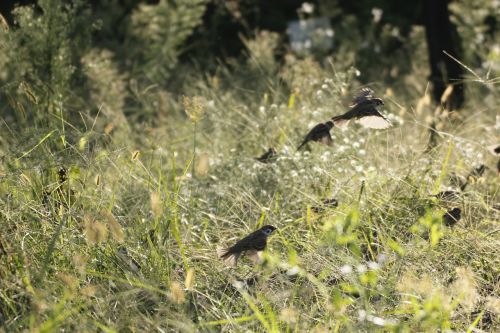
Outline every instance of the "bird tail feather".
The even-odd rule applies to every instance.
[[[336,127],[344,128],[349,124],[349,120],[347,119],[345,119],[341,116],[336,116],[331,119]]]
[[[216,249],[217,255],[218,257],[222,259],[225,264],[230,267],[236,267],[237,261],[240,255],[240,253],[230,253],[228,248],[225,248],[219,247]]]
[[[308,141],[303,141],[299,146],[297,149],[298,152]]]

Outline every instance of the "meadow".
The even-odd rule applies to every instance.
[[[8,50],[12,74],[2,74],[2,108],[0,140],[0,332],[478,332],[500,331],[500,258],[498,157],[489,152],[499,139],[498,57],[491,60],[493,67],[467,65],[466,102],[461,110],[446,110],[446,94],[440,103],[432,102],[427,79],[425,48],[416,46],[411,69],[390,83],[367,79],[346,53],[321,60],[288,54],[280,61],[276,59],[277,36],[266,32],[246,41],[245,61],[219,64],[216,71],[206,71],[197,63],[177,63],[173,76],[180,81],[172,90],[129,73],[125,76],[109,51],[92,49],[78,60],[86,79],[74,85],[86,93],[70,89],[68,53],[61,53],[59,68],[48,79],[30,80],[43,66],[35,63],[23,74],[30,45],[7,49],[20,36],[2,35],[2,50]],[[366,129],[354,123],[345,129],[332,128],[333,146],[310,143],[306,149],[295,151],[309,128],[347,110],[349,101],[360,87],[370,86],[386,104],[380,109],[393,125],[387,130]],[[255,265],[243,258],[235,269],[226,267],[216,254],[217,245],[227,246],[267,223],[278,228],[269,239],[262,264]],[[443,213],[455,207],[461,208],[461,219],[451,226],[443,223]],[[278,153],[276,160],[265,164],[254,159],[273,146]],[[442,199],[435,196],[445,190],[456,190],[458,195]],[[415,44],[423,43],[423,31],[416,29],[413,38]],[[481,176],[470,172],[483,163],[487,168]],[[338,206],[321,205],[327,198],[336,198]],[[457,189],[467,181],[464,191]]]

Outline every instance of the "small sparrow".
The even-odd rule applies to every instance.
[[[455,201],[459,199],[460,199],[461,194],[459,191],[449,190],[445,190],[447,191],[443,191],[439,192],[433,196],[440,200],[445,201]]]
[[[500,154],[500,145],[491,145],[493,146],[489,146],[488,149],[493,155],[499,156]]]
[[[127,248],[125,246],[121,246],[118,248],[117,255],[119,259],[120,257],[122,269],[123,268],[127,268],[131,271],[135,273],[140,272],[141,268],[140,264],[133,258],[129,255]]]
[[[268,238],[276,228],[271,225],[267,225],[253,232],[230,247],[225,249],[221,248],[217,248],[217,254],[229,267],[236,267],[237,261],[242,254],[246,253],[254,263],[258,263],[260,260],[260,255],[266,247]]]
[[[64,183],[67,179],[67,169],[63,166],[58,169],[58,174],[59,182],[60,184]]]
[[[256,160],[262,163],[269,163],[274,161],[275,159],[276,161],[277,154],[277,150],[276,152],[275,148],[271,147],[272,148],[269,148],[267,152],[266,152],[262,155],[261,156],[256,158]]]
[[[486,169],[489,169],[483,164],[480,165],[480,166],[471,170],[466,178],[465,182],[460,186],[460,190],[463,191],[465,190],[470,181],[475,181],[483,175]]]
[[[327,199],[323,200],[321,205],[311,207],[311,210],[315,212],[315,213],[319,213],[325,210],[325,208],[334,208],[338,207],[338,200],[334,199],[336,198],[330,198],[332,199]]]
[[[488,146],[488,151],[489,149],[491,153],[496,156],[500,156],[500,145],[493,145],[489,147]],[[500,175],[500,160],[498,160],[497,165],[497,174]]]
[[[369,88],[363,88],[354,99],[349,111],[341,115],[333,117],[332,120],[335,125],[341,127],[347,125],[350,120],[354,119],[359,120],[360,124],[364,127],[378,129],[384,129],[392,126],[388,119],[381,114],[375,107],[385,104],[380,98],[375,98],[373,95],[374,91]]]
[[[456,224],[461,218],[461,209],[459,208],[453,208],[445,213],[442,218],[443,224],[447,226],[452,226]]]
[[[330,132],[331,128],[335,125],[332,121],[326,121],[328,122],[318,124],[312,128],[306,136],[303,141],[297,149],[297,151],[301,149],[306,144],[311,141],[319,142],[329,146],[331,146],[333,142]]]

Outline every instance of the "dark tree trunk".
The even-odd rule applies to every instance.
[[[460,64],[459,64],[444,53],[445,51],[456,59],[460,59],[460,42],[456,28],[449,20],[448,0],[424,0],[423,13],[423,20],[426,30],[426,38],[428,47],[431,72],[431,81],[433,85],[433,96],[436,101],[440,101],[442,95],[448,84],[452,84],[454,88],[449,100],[448,108],[453,109],[460,108],[464,101],[464,94],[462,81],[464,72]]]

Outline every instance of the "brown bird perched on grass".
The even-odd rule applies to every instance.
[[[311,141],[319,142],[329,146],[332,145],[333,141],[331,136],[330,131],[334,124],[332,121],[326,121],[328,122],[318,124],[312,128],[306,136],[303,141],[297,149],[298,151],[306,144]]]
[[[266,152],[262,155],[261,156],[256,158],[256,160],[262,163],[269,163],[274,161],[277,157],[277,150],[276,152],[275,148],[272,147],[270,148],[269,148],[267,152]]]
[[[448,226],[452,226],[456,224],[461,218],[461,209],[459,208],[453,208],[445,213],[442,218],[443,222],[444,225]]]
[[[377,110],[377,106],[384,105],[382,99],[374,97],[374,93],[372,89],[368,88],[362,88],[353,100],[353,102],[349,111],[341,115],[333,117],[332,120],[335,126],[341,127],[347,125],[349,121],[353,119],[358,120],[360,124],[364,127],[378,129],[384,129],[391,126],[390,121]]]
[[[483,164],[481,164],[481,165],[477,167],[470,171],[466,178],[465,182],[460,186],[460,190],[463,191],[465,190],[468,184],[472,181],[472,182],[477,181],[477,179],[481,177],[488,168]]]
[[[250,234],[237,242],[232,246],[228,248],[218,248],[217,251],[218,256],[229,266],[235,267],[240,256],[246,253],[254,263],[258,263],[260,260],[260,256],[266,247],[268,238],[276,228],[271,225],[267,225]]]

